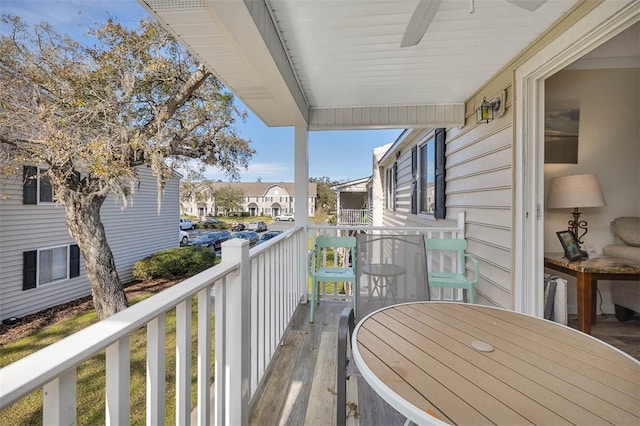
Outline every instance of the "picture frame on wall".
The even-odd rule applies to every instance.
[[[569,261],[573,261],[580,260],[586,258],[585,252],[581,250],[580,246],[574,234],[568,230],[563,231],[556,232],[564,251],[566,257]]]
[[[557,102],[550,106],[547,106],[545,112],[545,146],[544,163],[578,164],[578,147],[580,110],[578,106],[578,102],[564,101],[566,102]]]

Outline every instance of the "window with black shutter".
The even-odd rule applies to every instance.
[[[444,219],[446,215],[446,203],[445,180],[446,173],[445,154],[445,145],[446,129],[440,127],[434,131],[434,136],[418,147],[417,157],[419,179],[418,177],[418,183],[419,197],[419,204],[418,208],[420,213],[431,214],[437,219]]]
[[[23,252],[23,290],[32,289],[44,284],[49,284],[57,281],[61,281],[80,276],[80,252],[78,244],[71,245]]]
[[[46,173],[46,169],[39,169],[33,166],[23,166],[23,204],[53,203],[54,199],[54,193],[52,184],[48,176],[42,174]]]

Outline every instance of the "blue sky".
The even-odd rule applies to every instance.
[[[102,23],[109,17],[125,25],[135,26],[148,13],[134,0],[0,0],[0,12],[18,15],[29,23],[48,21],[58,31],[69,35],[78,40],[84,37],[87,28],[93,25]],[[335,131],[309,132],[309,176],[314,177],[327,176],[333,180],[346,181],[369,176],[372,169],[372,149],[394,141],[401,132],[401,129],[393,130],[351,131]],[[250,162],[249,169],[241,171],[241,181],[254,182],[259,178],[264,182],[293,181],[294,131],[291,127],[269,128],[248,109],[248,117],[245,123],[238,123],[239,132],[243,138],[251,140],[256,153]],[[226,176],[211,167],[205,174],[206,178],[227,180]]]

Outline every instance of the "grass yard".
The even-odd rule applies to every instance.
[[[89,302],[90,309],[81,310],[42,328],[35,328],[21,337],[0,346],[0,367],[5,366],[92,324],[98,320]],[[104,424],[105,398],[105,353],[101,352],[84,363],[77,369],[77,423],[83,425]],[[145,424],[146,384],[146,328],[141,328],[130,336],[131,358],[130,407],[132,425]],[[40,390],[24,398],[12,406],[0,412],[0,425],[35,425],[42,424],[42,391]],[[175,309],[167,313],[166,322],[166,373],[166,424],[175,424]],[[196,363],[197,333],[196,325],[197,309],[197,302],[194,296],[192,303],[192,366],[192,406],[195,405],[196,391]],[[134,304],[157,293],[151,289],[132,291],[128,287],[127,294],[130,304]],[[214,319],[212,315],[211,322],[211,341],[214,341]],[[212,344],[211,372],[213,376],[214,353]]]

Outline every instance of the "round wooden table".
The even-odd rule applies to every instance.
[[[501,309],[469,304],[434,302],[415,302],[387,307],[366,316],[356,327],[353,337],[353,358],[363,377],[376,392],[393,407],[416,424],[465,424],[470,425],[493,424],[590,424],[640,424],[640,362],[606,343],[573,329],[539,318]]]

